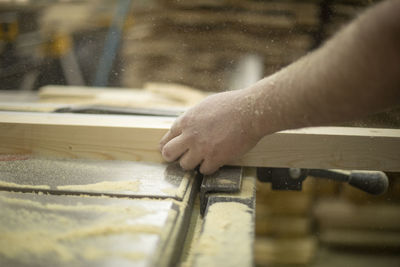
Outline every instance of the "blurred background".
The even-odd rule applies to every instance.
[[[203,90],[215,92],[238,88],[235,77],[239,71],[249,68],[260,77],[268,75],[297,59],[318,46],[349,20],[372,2],[370,1],[305,1],[269,1],[211,0],[193,1],[165,0],[113,1],[97,0],[87,1],[1,0],[0,4],[1,12],[1,82],[0,89],[36,90],[41,86],[49,84],[74,85],[118,86],[140,88],[148,81],[172,82],[190,86]]]
[[[192,89],[200,94],[191,104],[211,92],[217,92],[242,88],[265,76],[269,75],[316,48],[364,9],[378,1],[358,0],[137,0],[58,1],[31,0],[0,0],[0,91],[0,102],[6,102],[10,94],[23,93],[22,98],[36,97],[36,92],[45,86],[62,85],[61,89],[67,91],[73,86],[124,88],[168,88],[168,84],[183,89]],[[381,197],[372,197],[343,185],[328,181],[309,179],[302,192],[274,192],[263,183],[258,185],[257,202],[255,258],[257,266],[400,266],[400,178],[398,174],[389,174],[391,181],[390,191]],[[344,125],[359,126],[400,128],[400,112],[395,109]],[[176,91],[171,98],[179,98]]]

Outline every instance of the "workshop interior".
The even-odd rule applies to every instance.
[[[286,166],[284,152],[271,164],[223,166],[216,174],[202,176],[198,171],[185,171],[176,163],[162,162],[157,142],[176,118],[189,108],[213,93],[244,88],[284,67],[317,48],[365,9],[380,1],[370,0],[63,0],[0,0],[0,266],[296,266],[394,266],[400,266],[400,165],[399,150],[400,108],[395,108],[355,121],[333,126],[343,129],[372,129],[370,137],[333,134],[315,141],[323,147],[326,142],[349,145],[332,145],[324,150],[319,165],[290,163]],[[381,142],[393,150],[387,159],[371,159],[368,167],[360,163],[364,153],[378,153]],[[287,144],[311,154],[317,150],[304,132],[299,132],[298,140]],[[253,162],[262,162],[262,154],[258,156]],[[361,152],[350,151],[354,144]],[[286,148],[287,157],[296,157]],[[342,149],[343,154],[333,153],[334,149]],[[286,135],[278,135],[283,141]],[[347,153],[355,156],[346,158]]]

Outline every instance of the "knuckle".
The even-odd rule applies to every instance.
[[[185,126],[185,124],[186,126],[189,120],[188,115],[184,114],[184,116],[183,114],[181,118],[180,116],[179,122],[178,120],[179,125]]]
[[[180,126],[178,122],[174,122],[170,129],[169,134],[173,134],[176,133],[180,131]]]
[[[193,115],[189,112],[184,113],[180,118],[179,121],[179,125],[182,127],[186,127],[190,125],[190,124],[193,120]]]

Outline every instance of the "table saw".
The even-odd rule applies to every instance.
[[[151,92],[136,90],[75,89],[57,88],[50,93],[48,88],[27,102],[7,103],[0,105],[0,175],[0,266],[41,266],[45,265],[108,266],[114,265],[153,266],[252,266],[253,260],[255,181],[257,176],[277,190],[301,190],[301,183],[308,174],[321,173],[332,179],[352,183],[357,187],[375,194],[387,190],[387,178],[381,173],[374,173],[367,179],[358,172],[318,171],[321,168],[400,170],[399,130],[344,128],[321,128],[282,132],[266,137],[252,150],[242,158],[212,175],[203,177],[195,171],[185,172],[176,163],[164,164],[158,150],[158,142],[185,105],[168,109],[164,106],[179,102],[177,90],[173,91],[172,98],[155,96]],[[150,110],[142,105],[156,99]],[[191,94],[198,100],[205,95]],[[112,104],[104,108],[109,98]],[[129,104],[138,103],[133,109]]]
[[[241,258],[231,263],[243,266],[252,266],[252,254],[254,210],[254,177],[250,170],[246,170],[237,192],[220,194],[220,198],[205,202],[204,219],[200,220],[201,225],[190,224],[190,217],[199,214],[199,205],[194,205],[202,179],[194,172],[185,172],[176,164],[164,164],[124,161],[50,159],[29,157],[4,157],[0,160],[0,198],[1,212],[0,265],[5,266],[71,266],[113,266],[117,264],[124,266],[175,266],[186,257],[186,261],[189,266],[197,266],[209,262],[213,265],[230,258],[235,251]],[[186,239],[187,233],[190,227],[200,227],[200,233],[195,241]],[[181,255],[185,245],[191,247],[191,254]],[[223,212],[213,212],[222,208]],[[215,223],[223,225],[218,228]],[[215,192],[208,195],[219,195]]]
[[[35,141],[28,140],[35,135],[31,127],[31,134],[15,142],[4,137],[0,155],[0,266],[44,266],[113,266],[117,264],[123,266],[201,266],[252,266],[253,260],[255,190],[255,169],[235,167],[226,168],[211,176],[202,178],[196,171],[183,171],[177,163],[169,164],[158,162],[124,160],[106,157],[71,157],[66,154],[37,154],[33,150],[19,150],[20,153],[9,153],[12,144],[33,143],[37,144],[42,142],[48,145],[46,151],[57,151],[58,145],[53,146],[52,137],[45,133]],[[7,102],[6,109],[12,108],[13,112],[4,111],[1,115],[9,118],[14,115],[51,116],[53,112],[71,112],[82,113],[83,106],[57,104],[45,105],[34,100],[30,103],[22,103],[18,96],[16,102]],[[67,114],[74,121],[84,117],[93,122],[98,118],[94,115]],[[122,107],[108,107],[116,124]],[[36,113],[15,112],[22,107],[28,108]],[[71,141],[72,152],[83,148]],[[139,117],[149,113],[142,108],[137,110]],[[43,113],[43,106],[54,110],[50,113]],[[67,117],[58,117],[61,122],[69,124]],[[0,131],[11,133],[13,127],[7,127]],[[173,110],[165,116],[176,116],[178,112]],[[73,131],[68,133],[72,139],[79,133]],[[152,108],[158,114],[147,114],[160,116],[162,111]],[[100,154],[107,154],[106,148]],[[116,137],[120,142],[123,136]],[[90,136],[96,139],[96,133]]]

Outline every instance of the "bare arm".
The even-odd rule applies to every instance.
[[[206,174],[214,172],[221,166],[249,150],[264,136],[280,130],[325,124],[340,121],[350,120],[388,107],[400,101],[400,0],[388,0],[370,9],[345,28],[320,48],[278,72],[245,89],[218,94],[210,97],[188,111],[176,121],[171,129],[161,141],[160,146],[164,157],[168,162],[180,158],[180,165],[186,169],[192,169],[201,163],[200,171]]]
[[[392,104],[399,103],[400,95],[400,1],[393,0],[384,2],[380,5],[369,10],[336,35],[321,48],[296,62],[272,76],[261,81],[250,90],[263,90],[264,103],[279,104],[273,108],[281,111],[282,116],[276,130],[317,125],[352,119],[386,108]]]

